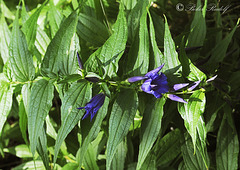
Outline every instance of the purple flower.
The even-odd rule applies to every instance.
[[[173,90],[176,91],[181,89],[189,85],[189,83],[183,83],[179,84],[175,84],[173,87]]]
[[[189,86],[188,91],[191,91],[197,87],[201,81],[200,79],[199,81],[197,81],[190,85],[190,88]]]
[[[185,100],[173,94],[168,94],[167,97],[172,100],[175,101],[185,103],[187,103]]]
[[[147,93],[152,94],[157,98],[161,98],[162,96],[162,94],[169,92],[169,89],[166,75],[162,73],[160,73],[160,76],[158,73],[162,68],[164,65],[163,63],[162,65],[155,69],[149,72],[144,76],[140,76],[132,77],[128,79],[128,82],[134,82],[142,80],[145,80],[141,87],[142,90]],[[180,102],[187,103],[186,101],[181,98],[177,96],[172,94],[169,94],[166,96],[172,100]],[[188,83],[184,83],[182,84],[177,84],[173,86],[174,91],[176,91],[188,85]]]
[[[152,94],[157,98],[161,98],[163,94],[169,91],[168,82],[167,83],[167,78],[162,72],[160,75],[157,73],[148,74],[151,72],[147,73],[148,75],[148,79],[142,84],[141,89],[145,92],[151,94]]]
[[[86,114],[84,115],[82,119],[84,119],[90,115],[91,113],[91,121],[95,115],[99,109],[100,109],[103,104],[105,99],[105,95],[103,93],[99,93],[99,94],[95,96],[87,103],[85,107],[80,107],[76,109],[84,109],[86,110]]]
[[[217,75],[215,75],[215,76],[211,78],[206,81],[208,83],[216,79],[217,77]]]
[[[79,68],[82,69],[83,69],[82,61],[81,60],[78,52],[77,51],[77,56]]]

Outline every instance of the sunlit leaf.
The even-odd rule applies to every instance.
[[[44,122],[49,111],[52,105],[53,93],[54,87],[52,83],[44,79],[41,79],[33,84],[30,97],[28,111],[28,128],[29,136],[31,151],[34,155],[36,148],[38,140],[38,138],[42,130]]]
[[[35,75],[35,71],[32,57],[29,51],[28,50],[27,42],[25,37],[21,30],[19,30],[18,17],[18,12],[17,10],[16,18],[13,25],[12,35],[11,39],[9,52],[10,56],[10,62],[13,74],[15,79],[18,81],[25,82],[23,81],[33,80],[33,79]]]
[[[117,147],[122,141],[127,134],[134,117],[135,116],[138,104],[138,101],[136,92],[132,90],[125,90],[121,92],[120,92],[112,107],[112,109],[109,121],[109,135],[107,145],[107,159],[106,157],[107,164],[107,169],[110,169],[110,166],[115,153],[116,153]]]
[[[138,160],[137,169],[140,169],[147,155],[151,149],[154,143],[157,138],[160,131],[162,118],[163,116],[163,108],[166,101],[166,100],[163,96],[162,98],[157,100],[157,101],[151,103],[151,105],[147,106],[147,107],[144,113],[141,130],[142,130],[142,132],[140,138],[140,142]]]
[[[205,93],[201,90],[197,90],[190,96],[189,100],[186,101],[189,103],[178,103],[178,110],[180,114],[184,120],[184,124],[188,132],[192,138],[192,140],[194,148],[195,150],[195,146],[197,138],[197,128],[200,117],[203,113],[205,109],[205,102],[206,104]]]

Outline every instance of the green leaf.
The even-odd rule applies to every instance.
[[[184,163],[185,167],[186,170],[194,170],[192,169],[201,170],[208,170],[209,164],[209,160],[207,156],[207,162],[205,162],[200,153],[198,149],[198,147],[194,152],[194,147],[191,141],[190,140],[186,140],[182,146],[181,148],[183,156]],[[208,154],[206,153],[205,153],[206,155]]]
[[[149,60],[149,35],[147,25],[147,10],[145,10],[142,15],[140,19],[139,36],[139,47],[138,54],[136,60],[132,69],[133,71],[132,75],[140,75],[145,74],[148,72]],[[133,57],[132,55],[131,57]]]
[[[237,23],[231,32],[222,40],[217,43],[215,47],[211,50],[210,54],[210,58],[206,64],[205,68],[208,68],[209,71],[212,72],[216,69],[216,66],[220,63],[218,62],[222,62],[225,56],[229,45],[235,32],[240,21],[240,19],[238,19]]]
[[[78,164],[70,162],[66,164],[62,167],[62,170],[76,170],[78,168]]]
[[[47,1],[41,5],[28,19],[23,25],[22,30],[24,33],[25,34],[28,46],[29,51],[30,50],[33,50],[36,37],[37,29],[37,21],[40,13],[42,9],[45,5]]]
[[[153,170],[157,170],[156,165],[156,155],[155,155],[150,152],[147,156],[140,169],[141,170],[149,169]]]
[[[2,12],[0,23],[0,50],[1,56],[3,60],[4,64],[6,63],[9,57],[9,49],[10,37],[11,33],[5,20],[3,13]]]
[[[197,127],[197,132],[198,132],[202,147],[203,146],[207,145],[206,144],[206,140],[207,134],[205,123],[203,119],[203,116],[200,116]]]
[[[108,110],[109,99],[110,98],[106,97],[103,105],[99,110],[97,113],[96,117],[91,127],[87,126],[88,129],[85,130],[83,125],[82,129],[87,135],[83,141],[82,145],[79,151],[78,152],[77,160],[79,165],[82,165],[82,162],[84,158],[84,156],[87,150],[90,143],[91,142],[96,138],[101,128],[101,126],[102,122],[106,115]],[[87,119],[84,121],[88,121],[87,124],[89,124],[89,120]]]
[[[204,8],[202,12],[202,10],[198,10],[195,13],[193,20],[191,24],[191,31],[188,36],[187,45],[187,47],[193,47],[202,46],[204,42],[206,34],[206,26],[205,17],[203,16],[204,10]],[[192,61],[195,61],[199,56],[199,51],[198,53],[190,54],[189,57]],[[199,0],[197,0],[197,3],[196,8],[200,8],[201,9],[201,1]]]
[[[3,68],[3,72],[6,78],[6,80],[11,82],[13,78],[11,67],[9,59],[5,64]]]
[[[167,74],[168,79],[170,82],[174,82],[174,73],[175,73],[179,70],[180,66],[180,63],[178,59],[178,53],[177,53],[175,48],[175,44],[172,38],[167,21],[166,17],[164,15],[165,19],[165,25],[164,42],[164,58],[162,58],[161,62],[166,64],[164,66],[162,69],[162,72],[165,72],[166,76]]]
[[[60,26],[61,22],[61,21],[63,17],[61,13],[55,6],[53,2],[53,0],[50,0],[50,7],[48,11],[48,15],[49,21],[51,32],[51,38],[53,38],[58,30]]]
[[[163,107],[166,101],[166,100],[163,96],[162,98],[152,102],[151,103],[145,110],[142,123],[141,129],[140,142],[138,160],[137,169],[140,169],[144,161],[151,149],[154,143],[157,138],[161,128],[161,123],[163,115]]]
[[[22,145],[13,146],[15,147],[5,148],[3,150],[4,152],[9,153],[16,156],[20,158],[30,158],[32,157],[32,153],[30,151],[28,146],[24,144],[20,144]]]
[[[125,6],[126,10],[132,10],[138,1],[136,0],[130,0],[132,1],[126,0],[121,0],[121,4],[122,2],[124,6]]]
[[[40,54],[44,56],[46,52],[48,46],[50,42],[50,40],[48,36],[42,29],[38,27],[37,29],[36,38],[35,45],[37,49],[40,53]]]
[[[137,110],[138,104],[138,100],[136,92],[132,90],[125,90],[121,92],[120,93],[117,98],[113,104],[111,113],[109,121],[109,136],[107,144],[107,159],[106,157],[107,165],[107,169],[110,169],[110,166],[115,153],[119,144],[121,143],[128,132]]]
[[[109,169],[114,170],[124,170],[124,165],[127,152],[127,146],[126,141],[122,141],[118,146],[117,150],[115,154],[111,164],[111,168]]]
[[[3,127],[8,115],[10,112],[12,105],[12,101],[13,89],[10,85],[10,84],[5,81],[1,80],[0,81],[0,109],[1,107],[0,112],[0,135],[2,131],[2,129]]]
[[[76,29],[77,21],[77,13],[75,10],[69,17],[65,19],[60,28],[57,32],[53,39],[50,43],[48,47],[44,58],[41,67],[41,72],[43,76],[55,77],[53,75],[59,73],[57,72],[63,69],[64,69],[64,58],[66,58],[69,53],[71,41]]]
[[[175,130],[168,133],[162,138],[158,144],[157,148],[159,149],[155,150],[157,159],[156,157],[157,166],[163,166],[163,165],[168,163],[174,159],[175,158],[181,153],[181,146],[180,139],[182,138],[182,134],[179,129],[175,129]]]
[[[44,165],[42,161],[36,160],[38,161],[31,161],[24,163],[21,164],[16,167],[12,168],[12,170],[24,170],[22,169],[33,170],[37,169],[40,170],[45,170],[45,169]]]
[[[74,34],[74,36],[72,38],[70,46],[69,52],[67,56],[63,58],[62,65],[62,69],[61,67],[60,72],[64,75],[68,75],[77,74],[78,65],[77,58],[77,51],[81,51],[80,50],[79,40],[76,34]]]
[[[80,13],[79,17],[78,18],[77,32],[79,36],[79,37],[97,47],[103,45],[109,36],[108,30],[107,29],[105,25],[104,25],[99,21],[93,17]]]
[[[216,157],[216,161],[217,169],[228,170],[233,170],[238,169],[238,162],[239,146],[239,142],[237,133],[232,116],[232,111],[230,106],[226,106],[225,108],[224,106],[224,116],[217,135]]]
[[[178,103],[178,110],[181,116],[184,120],[184,124],[188,132],[192,138],[192,140],[194,148],[195,150],[195,146],[197,137],[196,127],[197,128],[200,117],[203,113],[205,109],[205,102],[206,104],[205,93],[201,90],[197,90],[192,94],[188,100],[185,100],[189,103]]]
[[[12,36],[11,39],[9,52],[10,56],[10,62],[12,70],[13,75],[17,81],[24,82],[29,80],[33,80],[35,75],[35,70],[34,68],[32,56],[28,50],[27,42],[25,37],[21,30],[19,30],[18,18],[18,14],[19,12],[17,10],[16,18],[13,24]]]
[[[38,138],[41,133],[42,128],[47,115],[52,105],[52,101],[54,94],[53,95],[54,88],[53,84],[45,79],[41,79],[33,84],[30,97],[28,111],[28,128],[30,144],[31,151],[34,155],[36,148],[38,140]]]
[[[99,166],[98,168],[96,157],[97,157],[96,153],[96,149],[95,151],[92,144],[90,144],[84,158],[84,163],[83,161],[85,169],[99,170]]]
[[[110,77],[115,76],[118,70],[118,62],[124,52],[127,40],[127,34],[128,36],[127,27],[127,22],[125,16],[124,11],[120,5],[120,11],[118,15],[117,20],[113,27],[114,32],[110,37],[104,44],[103,46],[90,56],[86,63],[85,62],[86,68],[90,68],[90,65],[94,66],[93,65],[92,61],[97,60],[96,57],[99,59],[102,64],[100,65],[104,68],[105,72],[104,76],[106,76],[106,75]],[[94,68],[96,69],[92,70],[87,70],[89,71],[93,71],[93,72],[99,67],[99,63],[95,62]]]
[[[47,141],[46,130],[43,126],[42,129],[42,130],[39,136],[37,146],[37,152],[38,152],[40,156],[43,161],[44,165],[47,170],[50,170],[51,169],[49,165],[49,161],[47,149]]]
[[[129,32],[128,37],[131,44],[133,43],[133,41],[135,38],[139,26],[140,20],[141,16],[142,18],[142,13],[147,10],[146,9],[147,7],[148,9],[150,4],[148,0],[144,1],[145,0],[140,0],[139,2],[138,0],[136,4],[129,14],[128,19],[128,28]]]
[[[150,69],[154,69],[158,67],[163,64],[164,57],[160,50],[159,50],[156,40],[155,36],[155,32],[153,23],[152,18],[149,12],[148,13],[149,18],[150,24],[149,22],[150,26],[149,24],[150,30],[150,36],[151,44],[153,52],[154,57],[151,58],[151,55],[150,58],[150,65],[152,65],[152,68]]]
[[[8,8],[5,4],[3,0],[1,0],[0,3],[1,7],[0,5],[1,12],[5,15],[4,16],[9,19],[14,20],[15,16],[13,14]]]
[[[27,124],[28,126],[27,121],[27,115],[24,104],[23,99],[21,99],[19,103],[19,125],[22,136],[26,144],[28,144],[27,131]]]
[[[58,133],[55,145],[54,156],[54,163],[56,162],[57,156],[60,148],[64,140],[71,131],[83,116],[85,110],[81,109],[82,110],[76,109],[79,107],[83,107],[89,100],[91,96],[91,93],[90,84],[86,82],[79,82],[81,83],[73,84],[70,88],[65,94],[62,102],[61,111],[61,126],[58,132]]]
[[[183,41],[184,39],[183,38],[180,46],[180,54],[179,58],[182,65],[182,72],[183,76],[189,78],[187,79],[191,81],[206,80],[206,78],[207,78],[205,74],[195,66],[187,56],[184,48],[184,41]]]

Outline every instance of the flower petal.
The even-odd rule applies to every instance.
[[[151,85],[152,79],[148,79],[142,84],[141,89],[145,92],[151,94],[152,94]]]
[[[211,78],[206,81],[208,83],[216,79],[214,78],[217,78],[217,75],[215,75],[215,76]]]
[[[99,93],[99,94],[95,96],[87,103],[85,107],[81,107],[77,109],[81,109],[85,108],[86,112],[87,113],[83,116],[82,120],[83,119],[87,118],[91,113],[91,121],[92,119],[97,112],[101,107],[103,104],[105,99],[105,95],[103,93]]]
[[[77,51],[77,56],[79,68],[82,69],[83,69],[83,66],[78,52]]]
[[[173,94],[168,94],[167,97],[172,100],[175,101],[185,103],[187,103],[185,100]]]
[[[126,80],[131,83],[142,80],[147,79],[147,77],[143,76],[145,77],[141,76],[134,76],[136,77],[131,77]]]
[[[82,120],[86,118],[91,114],[92,110],[91,108],[86,108],[88,107],[85,108],[86,112],[84,116],[83,116]]]
[[[197,87],[201,81],[202,80],[200,80],[195,82],[191,85],[190,86],[188,89],[188,91],[191,91]]]
[[[162,93],[161,93],[157,91],[152,91],[152,93],[155,97],[156,98],[161,98],[162,97]]]
[[[164,65],[163,63],[162,65],[155,69],[149,72],[144,76],[151,78],[153,77],[151,76],[153,76],[159,72],[162,68]]]
[[[179,84],[175,84],[173,87],[174,91],[180,90],[181,89],[189,85],[189,83],[183,83]]]

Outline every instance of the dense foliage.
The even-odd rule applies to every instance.
[[[229,1],[220,2],[215,1],[211,2],[198,0],[195,2],[175,0],[80,0],[19,1],[0,1],[0,54],[0,169],[62,169],[130,169],[180,169],[201,169],[237,170],[239,166],[240,78],[240,31],[238,27],[239,21],[239,4]]]

